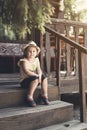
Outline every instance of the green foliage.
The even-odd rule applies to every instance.
[[[3,37],[4,33],[4,27],[1,22],[1,18],[0,21],[0,38]]]
[[[77,13],[76,15],[74,8],[75,10],[75,4],[74,4],[76,0],[64,0],[64,7],[65,5],[64,15],[65,19],[71,20],[75,20],[77,16]]]
[[[76,0],[64,0],[64,7],[65,5],[64,15],[65,19],[77,21],[83,21],[84,18],[87,14],[87,9],[79,11],[76,10]],[[79,6],[78,4],[77,6]]]
[[[38,3],[37,1],[35,5],[35,2],[32,2],[32,6],[30,6],[28,11],[31,13],[28,13],[28,18],[27,22],[28,28],[30,25],[31,30],[33,27],[37,28],[37,26],[39,30],[42,30],[40,31],[44,33],[45,32],[44,27],[44,26],[46,23],[50,23],[51,22],[50,17],[52,15],[53,11],[53,9],[49,3],[47,3],[44,5],[38,4]]]
[[[45,31],[44,26],[46,23],[50,23],[51,21],[51,14],[52,16],[54,12],[54,8],[51,5],[47,0],[43,3],[45,4],[38,3],[38,0],[1,0],[0,9],[0,14],[1,14],[0,16],[2,20],[2,24],[5,26],[9,26],[10,30],[12,29],[13,32],[21,37],[25,38],[27,33],[31,33],[31,32],[33,28],[38,28],[43,34]]]

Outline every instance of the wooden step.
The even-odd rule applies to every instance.
[[[20,78],[19,74],[12,73],[14,74],[0,74],[0,85],[7,85],[8,84],[9,85],[18,84],[20,80]]]
[[[22,88],[19,86],[18,87],[13,85],[13,87],[11,84],[11,87],[9,87],[10,85],[7,87],[8,86],[0,87],[0,108],[10,107],[22,105],[25,103],[26,96],[27,90]],[[48,91],[49,101],[59,100],[57,99],[59,99],[58,94],[58,88],[54,86],[50,86],[48,87]],[[38,87],[35,92],[35,93],[34,97],[36,102],[38,103],[39,99],[39,97],[38,99],[40,92],[41,94],[41,89],[42,88]]]
[[[79,78],[78,78],[74,76],[69,77],[71,76],[67,77],[63,77],[61,78],[60,87],[61,85],[60,89],[60,93],[63,94],[70,94],[79,93]],[[85,77],[85,81],[86,91],[87,93],[87,77]]]
[[[77,120],[71,120],[73,121],[69,121],[64,123],[52,125],[44,128],[38,129],[36,130],[87,130],[87,123],[81,123]]]
[[[38,105],[34,108],[26,107],[28,106],[22,107],[8,108],[0,109],[0,130],[33,130],[45,127],[51,125],[56,124],[54,123],[59,123],[71,120],[73,117],[73,106],[72,104],[61,101],[52,101],[51,100],[50,105]]]

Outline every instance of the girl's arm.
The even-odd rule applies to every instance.
[[[40,62],[38,62],[37,71],[37,73],[39,77],[39,83],[41,83],[42,71],[40,66]]]

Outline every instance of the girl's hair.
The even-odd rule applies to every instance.
[[[24,55],[23,55],[26,59],[28,55],[28,46],[24,51]]]

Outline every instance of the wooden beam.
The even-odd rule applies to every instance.
[[[85,86],[85,56],[84,58],[85,55],[79,51],[78,52],[78,56],[79,70],[79,86],[80,100],[80,121],[82,122],[86,122],[86,98],[85,89],[86,91]]]
[[[56,37],[56,78],[57,76],[56,80],[57,82],[56,81],[58,88],[58,95],[60,99],[60,62],[61,64],[60,59],[61,50],[60,45],[60,41],[58,37]]]
[[[45,44],[46,50],[46,62],[47,68],[48,78],[50,78],[50,71],[51,67],[50,69],[51,64],[51,60],[50,49],[50,36],[49,32],[46,32],[46,46]]]
[[[71,48],[70,50],[71,47],[68,43],[66,46],[66,52],[67,50],[66,56],[67,54],[66,59],[66,63],[67,61],[66,67],[67,65],[67,71],[66,75],[69,76],[70,74],[71,69],[70,66],[70,56],[71,50],[70,52]],[[70,36],[69,35],[70,26],[66,26],[66,35],[69,39]]]
[[[44,65],[44,47],[43,43],[44,45],[43,36],[44,38],[43,34],[40,33],[40,48],[41,50],[40,55],[41,67],[43,71],[45,70]]]

